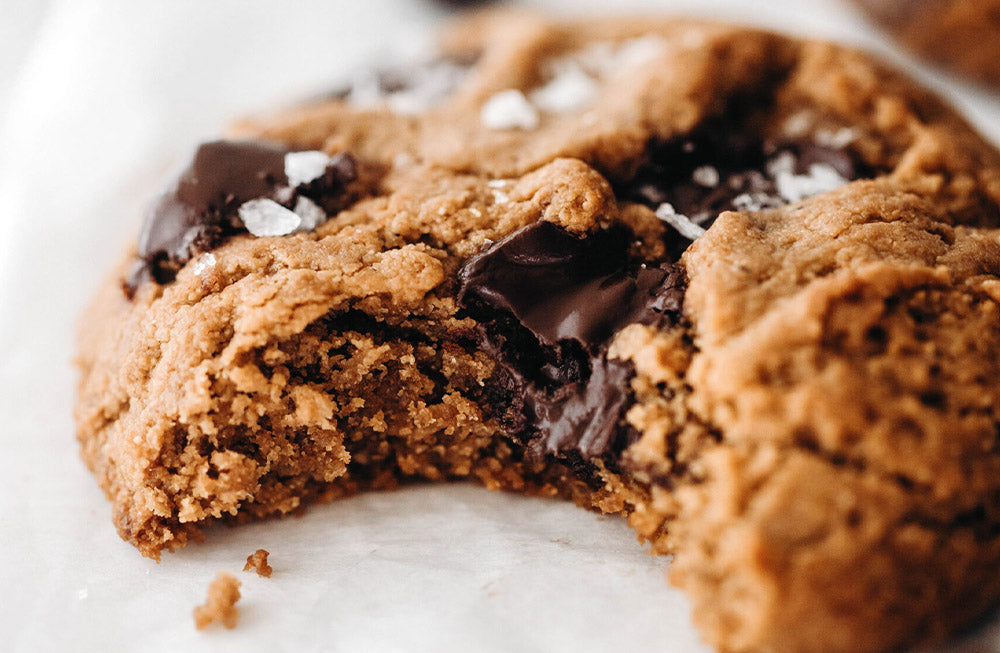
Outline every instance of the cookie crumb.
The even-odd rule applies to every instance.
[[[194,608],[193,612],[196,628],[201,631],[214,621],[220,621],[226,628],[231,629],[236,626],[238,619],[238,609],[234,606],[240,598],[239,588],[241,584],[234,576],[225,572],[219,572],[214,580],[209,584],[205,603]]]
[[[272,574],[272,568],[268,563],[269,552],[264,549],[257,549],[254,553],[248,556],[243,571],[255,571],[260,576],[270,578]]]

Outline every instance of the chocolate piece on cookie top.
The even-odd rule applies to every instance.
[[[340,153],[331,157],[321,151],[293,151],[282,146],[250,141],[215,141],[199,145],[190,163],[152,204],[148,211],[139,237],[137,257],[122,282],[123,291],[130,298],[140,284],[151,279],[162,284],[172,281],[180,267],[199,254],[211,251],[231,235],[248,232],[256,236],[277,236],[314,229],[342,206],[347,184],[357,177],[356,163],[349,154]]]

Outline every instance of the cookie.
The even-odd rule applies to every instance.
[[[927,59],[943,65],[972,78],[995,87],[1000,87],[1000,62],[996,56],[1000,51],[1000,0],[854,0],[856,5],[909,49]]]
[[[439,57],[421,65],[373,73],[309,106],[237,124],[226,140],[202,144],[149,211],[136,248],[125,256],[83,318],[79,346],[78,436],[84,457],[109,497],[119,534],[151,558],[201,538],[205,525],[282,515],[366,489],[393,487],[405,479],[475,479],[488,488],[568,498],[587,508],[624,516],[651,552],[673,555],[669,579],[690,595],[694,619],[708,642],[722,650],[883,650],[940,640],[984,612],[1000,593],[1000,155],[945,104],[897,73],[845,48],[725,25],[660,19],[555,22],[524,15],[490,14],[466,18],[443,36]]]

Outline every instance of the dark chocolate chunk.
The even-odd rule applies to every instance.
[[[288,150],[282,147],[254,142],[214,141],[199,146],[191,163],[167,190],[159,196],[149,210],[139,238],[139,256],[145,259],[161,251],[174,261],[188,260],[195,245],[205,238],[208,228],[238,227],[225,223],[242,203],[255,198],[270,197],[278,186],[288,186],[284,170],[284,157]],[[210,249],[203,244],[196,249]]]
[[[683,301],[684,277],[681,268],[672,264],[649,266],[629,256],[632,234],[620,225],[580,238],[551,223],[539,221],[516,232],[468,260],[459,271],[458,303],[480,322],[479,345],[500,363],[499,381],[506,404],[496,411],[512,434],[527,441],[530,449],[538,453],[568,453],[584,457],[613,456],[624,446],[624,412],[631,396],[627,381],[632,375],[631,363],[607,358],[607,349],[615,333],[630,323],[666,325],[678,321]]]
[[[332,157],[323,174],[308,183],[292,188],[285,173],[285,155],[291,151],[281,146],[249,141],[216,141],[199,145],[190,164],[152,204],[145,217],[138,244],[138,256],[122,283],[125,294],[130,298],[141,283],[150,279],[162,284],[171,282],[180,268],[193,257],[216,247],[228,237],[246,231],[238,213],[240,205],[252,199],[268,198],[291,209],[299,195],[313,200],[329,214],[343,208],[346,185],[357,177],[356,163],[349,154],[339,154]]]
[[[476,302],[509,312],[545,344],[553,345],[564,339],[574,339],[589,350],[603,343],[622,327],[630,323],[650,321],[650,292],[664,277],[662,270],[635,265],[630,271],[628,252],[631,235],[625,228],[613,227],[584,238],[577,237],[552,223],[541,221],[516,232],[467,261],[459,273],[460,288],[459,301],[465,305]]]

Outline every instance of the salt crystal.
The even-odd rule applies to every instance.
[[[301,222],[296,231],[313,231],[327,220],[327,216],[323,209],[307,197],[299,196],[292,211],[300,218]]]
[[[832,166],[824,163],[815,163],[811,165],[807,174],[795,174],[796,160],[791,152],[783,151],[767,163],[768,174],[774,179],[777,190],[782,199],[791,204],[802,200],[834,189],[848,183]]]
[[[323,175],[330,161],[330,157],[322,151],[306,151],[290,152],[285,155],[284,162],[284,169],[290,185],[294,187],[308,183]]]
[[[519,128],[530,130],[536,128],[540,121],[537,109],[532,105],[521,91],[517,89],[508,89],[495,94],[486,101],[481,110],[481,122],[488,128],[497,130]]]
[[[708,165],[696,167],[692,173],[692,180],[699,185],[710,188],[717,187],[721,179],[718,171],[714,166]]]
[[[571,62],[561,65],[553,78],[540,88],[532,92],[531,101],[538,107],[544,111],[552,113],[561,113],[580,109],[592,102],[597,94],[597,86],[594,80],[583,71],[578,64]]]
[[[600,76],[606,74],[613,68],[613,64],[616,46],[613,42],[603,41],[593,43],[561,59],[564,60],[573,60],[587,72],[595,76]]]
[[[776,178],[776,184],[779,192],[783,198],[792,203],[833,190],[849,182],[831,166],[823,163],[815,163],[810,166],[808,175],[781,175]]]
[[[813,123],[813,119],[812,115],[804,111],[800,111],[788,117],[783,124],[782,129],[785,135],[791,137],[802,137],[809,131]]]
[[[302,220],[297,214],[272,200],[263,198],[248,201],[242,204],[238,209],[239,216],[250,233],[257,237],[288,235],[300,226]]]
[[[505,179],[495,179],[487,182],[487,186],[490,188],[503,188],[510,182]]]
[[[759,211],[764,207],[764,203],[759,196],[756,196],[749,193],[743,193],[733,198],[732,203],[735,209],[739,211]]]
[[[676,213],[674,207],[668,203],[660,204],[655,213],[657,217],[667,223],[683,236],[693,241],[701,236],[705,233],[705,229],[696,224],[685,215]]]
[[[470,207],[469,210],[474,216],[478,217],[482,217],[482,213],[479,209],[474,207]]]
[[[776,179],[780,174],[793,175],[795,170],[796,160],[795,156],[787,150],[783,150],[766,162],[766,169],[769,176]]]
[[[495,204],[504,204],[510,202],[510,197],[505,193],[501,191],[495,189],[491,191],[493,196]]]
[[[402,90],[389,94],[388,102],[393,111],[402,115],[418,115],[438,104],[452,94],[465,78],[469,68],[446,60],[437,63],[418,67],[413,74],[409,85]]]
[[[217,264],[217,260],[213,253],[209,252],[201,255],[195,262],[193,268],[193,273],[198,276],[202,275],[208,268],[213,267]]]
[[[648,35],[627,40],[620,43],[606,42],[593,43],[571,55],[584,70],[596,76],[615,75],[655,59],[663,55],[667,49],[667,41],[660,36]]]
[[[649,62],[663,55],[667,48],[667,42],[661,37],[653,35],[648,35],[628,40],[622,43],[615,54],[615,65],[621,69],[632,68]]]
[[[835,131],[827,130],[821,130],[817,131],[814,138],[817,143],[824,146],[836,149],[843,149],[857,138],[857,131],[849,127],[841,127]]]

